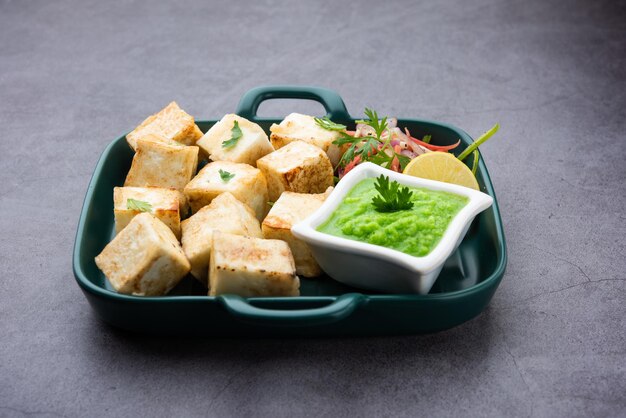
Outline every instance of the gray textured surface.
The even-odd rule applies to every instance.
[[[0,416],[170,415],[485,416],[626,416],[626,145],[626,9],[624,1],[448,1],[439,2],[293,3],[270,1],[224,6],[201,1],[164,4],[89,2],[32,2],[0,1],[0,227],[4,238],[0,244]],[[93,316],[71,273],[71,250],[84,193],[99,154],[110,141],[174,98],[197,118],[216,118],[233,109],[243,92],[257,84],[315,84],[338,90],[354,114],[367,104],[391,115],[428,118],[456,124],[475,136],[499,120],[502,132],[482,149],[501,202],[510,258],[507,274],[489,308],[478,318],[460,327],[434,335],[394,338],[297,340],[170,340],[129,335],[106,328]],[[317,111],[305,104],[264,104],[263,114],[281,115],[292,109]]]

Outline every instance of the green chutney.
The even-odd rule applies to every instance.
[[[377,212],[371,202],[378,193],[374,186],[376,178],[367,178],[355,185],[349,192],[327,221],[317,227],[318,231],[336,236],[386,247],[417,257],[425,256],[437,245],[453,218],[470,200],[466,197],[450,193],[408,186],[413,193],[411,200],[415,205],[410,209],[393,212]]]

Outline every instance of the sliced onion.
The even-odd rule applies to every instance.
[[[371,136],[375,136],[376,134],[375,129],[370,126],[362,123],[358,123],[360,124],[357,124],[356,129],[357,133],[359,133],[358,137]]]
[[[401,129],[397,127],[393,129],[393,133],[396,137],[402,141],[409,142],[409,140],[405,133],[400,130]]]
[[[425,153],[424,148],[412,141],[409,141],[408,144],[409,148],[417,155],[420,155]]]
[[[400,146],[404,149],[410,148],[410,142],[411,142],[405,134],[400,129],[396,127],[397,128],[394,128],[392,132],[394,137],[398,139]]]
[[[439,151],[446,152],[457,147],[460,143],[460,139],[454,144],[446,146],[440,146],[429,144],[411,136],[408,128],[404,128],[408,138],[410,138],[411,142],[414,142],[419,145],[432,151]]]

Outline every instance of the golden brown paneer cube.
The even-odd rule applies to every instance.
[[[137,142],[137,149],[132,161],[131,167],[125,181],[124,186],[173,188],[182,190],[191,179],[197,170],[199,148],[194,146],[170,145],[140,138]]]
[[[235,294],[243,297],[266,296],[299,296],[299,279],[296,274],[294,262],[289,246],[283,241],[262,239],[242,236],[214,231],[210,258],[209,279],[209,295]]]
[[[100,268],[115,290],[120,293],[144,296],[155,296],[167,294],[190,270],[190,265],[184,254],[182,249],[173,233],[166,225],[151,214],[144,212],[134,217],[130,222],[103,250],[95,259],[96,265]]]
[[[127,141],[133,150],[137,150],[137,140],[149,134],[154,134],[167,140],[171,140],[184,145],[193,145],[203,136],[202,132],[195,123],[193,117],[180,108],[176,102],[172,102],[156,114],[150,116],[126,136]]]
[[[256,167],[256,161],[260,158],[270,153],[274,150],[266,134],[260,126],[246,119],[234,114],[227,114],[219,121],[214,125],[208,131],[197,143],[203,153],[210,156],[211,161],[230,161],[248,164]]]
[[[325,193],[317,194],[306,194],[290,192],[284,192],[271,208],[268,214],[262,224],[262,229],[263,237],[267,239],[279,239],[288,243],[294,258],[297,274],[306,277],[313,277],[321,275],[321,270],[312,253],[308,245],[303,241],[293,236],[291,232],[291,227],[297,223],[305,219],[320,207],[332,190],[330,187]]]
[[[314,117],[297,113],[291,113],[279,124],[273,124],[270,128],[270,139],[272,145],[276,150],[294,141],[303,141],[321,148],[328,156],[333,166],[337,165],[341,156],[340,148],[333,144],[334,141],[340,138],[340,132],[327,130],[319,126],[315,121]]]
[[[203,207],[195,214],[182,222],[182,244],[183,250],[191,265],[191,274],[203,284],[208,285],[207,279],[213,231],[217,230],[233,234],[262,238],[259,222],[251,208],[237,199],[229,192],[224,192],[213,199],[209,205]]]
[[[147,212],[151,213],[170,228],[177,238],[181,237],[181,206],[184,207],[184,201],[181,203],[181,196],[185,196],[181,192],[175,189],[171,189],[152,187],[115,187],[113,195],[114,199],[115,228],[117,233],[127,226],[130,221],[137,215],[143,212]]]
[[[291,191],[301,193],[323,193],[328,187],[333,186],[333,168],[326,154],[319,148],[302,141],[294,141],[257,161],[257,166],[263,173],[267,181],[269,197],[270,201],[276,201],[284,191]]]
[[[261,171],[247,164],[224,161],[217,161],[208,164],[200,170],[196,176],[185,186],[184,192],[194,214],[209,203],[221,193],[230,192],[238,199],[249,206],[254,210],[257,219],[262,220],[267,211],[268,194],[266,181]]]
[[[144,142],[148,142],[153,143],[170,145],[175,146],[181,146],[182,144],[173,140],[167,138],[157,134],[147,134],[143,136],[142,135],[141,140]],[[135,145],[136,147],[136,142]]]

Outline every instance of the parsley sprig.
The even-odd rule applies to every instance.
[[[410,200],[413,194],[407,186],[401,188],[399,183],[395,181],[390,181],[388,177],[381,174],[376,180],[375,187],[379,194],[372,199],[372,203],[376,211],[381,212],[391,212],[410,209],[414,206],[414,203]]]
[[[335,131],[345,131],[347,128],[347,126],[333,122],[328,116],[325,116],[322,118],[315,117],[314,119],[317,125],[326,130]]]
[[[131,210],[135,210],[143,212],[152,212],[152,206],[150,203],[143,201],[130,198],[128,198],[127,201],[127,209]]]
[[[235,119],[233,128],[231,130],[231,139],[222,142],[222,147],[225,148],[231,148],[235,146],[239,140],[243,136],[243,132],[241,130],[237,121]]]
[[[396,157],[402,169],[410,162],[410,158],[404,155],[395,152],[391,144],[392,132],[388,125],[386,116],[380,119],[378,113],[372,109],[366,108],[364,112],[368,119],[366,120],[358,120],[357,123],[362,123],[368,125],[373,129],[374,133],[363,137],[355,137],[344,132],[340,135],[342,136],[332,143],[340,147],[349,144],[348,148],[340,160],[339,165],[343,167],[357,157],[362,161],[368,161],[386,168],[390,167]],[[383,137],[386,132],[387,136]]]

